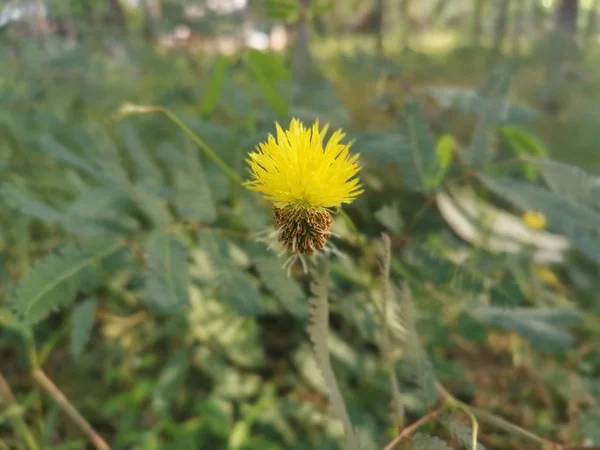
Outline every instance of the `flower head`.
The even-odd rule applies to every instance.
[[[293,119],[288,130],[284,131],[277,123],[277,137],[269,135],[266,143],[260,143],[257,151],[250,153],[248,162],[254,180],[248,182],[247,186],[251,189],[263,193],[266,199],[281,207],[290,205],[310,207],[333,207],[350,202],[361,193],[358,178],[353,178],[359,170],[357,162],[358,154],[350,156],[349,152],[350,144],[344,144],[340,142],[344,135],[341,130],[335,131],[324,147],[322,138],[327,131],[327,126],[320,130],[318,121],[310,128],[305,128],[299,120]]]
[[[524,213],[522,217],[522,221],[526,224],[525,225],[532,229],[539,230],[546,228],[546,218],[542,212],[530,210]]]
[[[267,141],[260,144],[256,150],[249,154],[248,162],[252,179],[245,184],[247,188],[262,193],[266,199],[272,203],[275,221],[275,227],[279,232],[279,239],[293,253],[303,253],[309,255],[324,248],[333,219],[327,208],[337,207],[344,203],[351,203],[362,191],[357,175],[359,169],[358,154],[350,155],[350,144],[340,143],[344,136],[341,130],[335,131],[324,146],[323,139],[328,127],[320,129],[318,121],[310,128],[305,128],[300,121],[293,119],[285,131],[276,123],[276,137],[269,135]]]

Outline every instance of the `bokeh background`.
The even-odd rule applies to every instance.
[[[478,420],[478,449],[600,448],[599,196],[600,192],[600,1],[589,0],[0,0],[0,449],[104,449],[94,434],[114,449],[326,450],[344,448],[342,424],[333,408],[309,336],[311,281],[322,276],[296,267],[288,278],[279,258],[255,237],[272,224],[269,207],[232,180],[206,149],[245,179],[245,155],[291,116],[343,128],[360,156],[365,193],[336,218],[334,241],[347,258],[332,258],[329,282],[329,335],[322,334],[350,418],[368,449],[422,449],[471,448],[472,418]],[[405,440],[395,439],[402,430],[439,409]],[[381,316],[387,301],[396,314]],[[389,247],[382,246],[381,233],[389,235]],[[139,105],[168,108],[155,113]]]

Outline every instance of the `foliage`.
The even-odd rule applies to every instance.
[[[118,40],[79,25],[85,39],[75,43],[49,34],[43,46],[28,38],[2,41],[11,56],[0,68],[0,95],[6,107],[0,118],[0,238],[2,265],[0,272],[0,442],[20,448],[83,448],[88,437],[40,375],[42,370],[111,448],[379,449],[400,438],[413,448],[528,448],[560,442],[600,445],[597,274],[600,254],[598,178],[592,167],[576,166],[557,151],[554,138],[573,129],[519,92],[530,67],[504,62],[491,69],[478,89],[419,81],[409,95],[389,89],[390,109],[374,109],[368,85],[399,84],[412,71],[383,60],[367,78],[352,79],[351,95],[344,95],[350,56],[311,79],[299,79],[288,70],[289,56],[249,48],[227,56],[153,47],[133,34]],[[241,187],[247,153],[290,116],[343,126],[361,157],[364,194],[335,217],[333,241],[344,255],[311,262],[308,276],[295,266],[288,277],[276,252],[261,239],[272,224],[269,206]],[[295,1],[264,1],[268,14],[292,22],[304,17]],[[519,216],[530,209],[544,213],[549,230],[525,230]],[[549,254],[557,238],[567,246],[551,264],[536,257]],[[333,14],[333,3],[315,2],[308,15]],[[451,76],[433,68],[442,62],[424,57],[416,68]],[[460,221],[448,220],[443,201],[452,201]],[[105,14],[99,3],[91,11],[95,17]],[[589,136],[598,136],[596,124],[585,129]],[[362,96],[368,99],[353,110],[352,103]],[[182,6],[165,0],[165,10]],[[457,195],[469,191],[470,204]],[[381,122],[362,120],[375,115]]]

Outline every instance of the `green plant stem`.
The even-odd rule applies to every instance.
[[[97,432],[92,427],[60,390],[46,374],[39,367],[33,370],[32,375],[34,379],[77,425],[80,429],[88,438],[91,443],[99,450],[110,450],[109,446]]]
[[[39,450],[40,448],[36,439],[31,431],[19,413],[10,415],[13,421],[13,425],[17,434],[21,436],[28,449],[33,450]],[[0,400],[4,399],[5,403],[10,406],[19,407],[18,403],[12,392],[9,385],[4,376],[0,372]]]
[[[536,443],[549,450],[600,450],[600,446],[577,446],[565,445],[554,442],[539,436],[487,411],[467,405],[454,397],[445,387],[438,383],[436,385],[438,393],[444,402],[450,407],[455,408],[460,410],[469,416],[474,424],[477,422],[477,418],[480,420],[488,423],[506,431],[507,432]],[[475,441],[476,446],[476,434],[474,430]],[[475,430],[475,424],[472,428]]]
[[[244,181],[228,164],[224,162],[210,146],[196,134],[180,119],[172,112],[169,109],[158,106],[153,106],[123,105],[120,110],[117,118],[124,116],[135,114],[162,113],[183,131],[189,138],[201,148],[209,158],[223,170],[228,176],[241,185],[243,185]]]

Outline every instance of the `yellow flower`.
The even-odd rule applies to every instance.
[[[350,202],[361,193],[358,179],[352,179],[360,169],[357,163],[358,155],[349,156],[350,144],[344,144],[340,142],[344,135],[341,130],[335,131],[324,148],[323,137],[327,130],[327,126],[320,131],[318,121],[310,129],[306,128],[294,118],[286,132],[276,123],[277,138],[269,135],[267,142],[260,144],[257,151],[251,153],[248,161],[254,180],[247,183],[250,189],[263,193],[266,199],[281,207],[291,205],[307,207],[333,207]]]
[[[356,176],[360,168],[357,162],[359,154],[350,155],[350,144],[341,144],[344,134],[341,130],[335,131],[324,146],[323,139],[328,127],[320,129],[318,121],[310,128],[305,128],[300,121],[293,119],[285,131],[276,123],[276,137],[269,135],[267,141],[259,145],[255,152],[250,153],[247,162],[250,168],[252,179],[245,184],[248,189],[262,193],[266,199],[272,203],[275,220],[275,228],[280,231],[279,238],[291,252],[311,255],[314,251],[323,249],[330,234],[330,228],[333,220],[327,208],[337,207],[344,203],[350,203],[363,192]]]
[[[546,225],[546,218],[542,212],[536,211],[531,210],[524,213],[522,217],[523,222],[530,228],[537,230],[545,229]]]
[[[556,274],[552,270],[545,266],[535,266],[534,269],[535,274],[544,282],[550,286],[551,286],[562,292],[564,289],[563,285]]]

